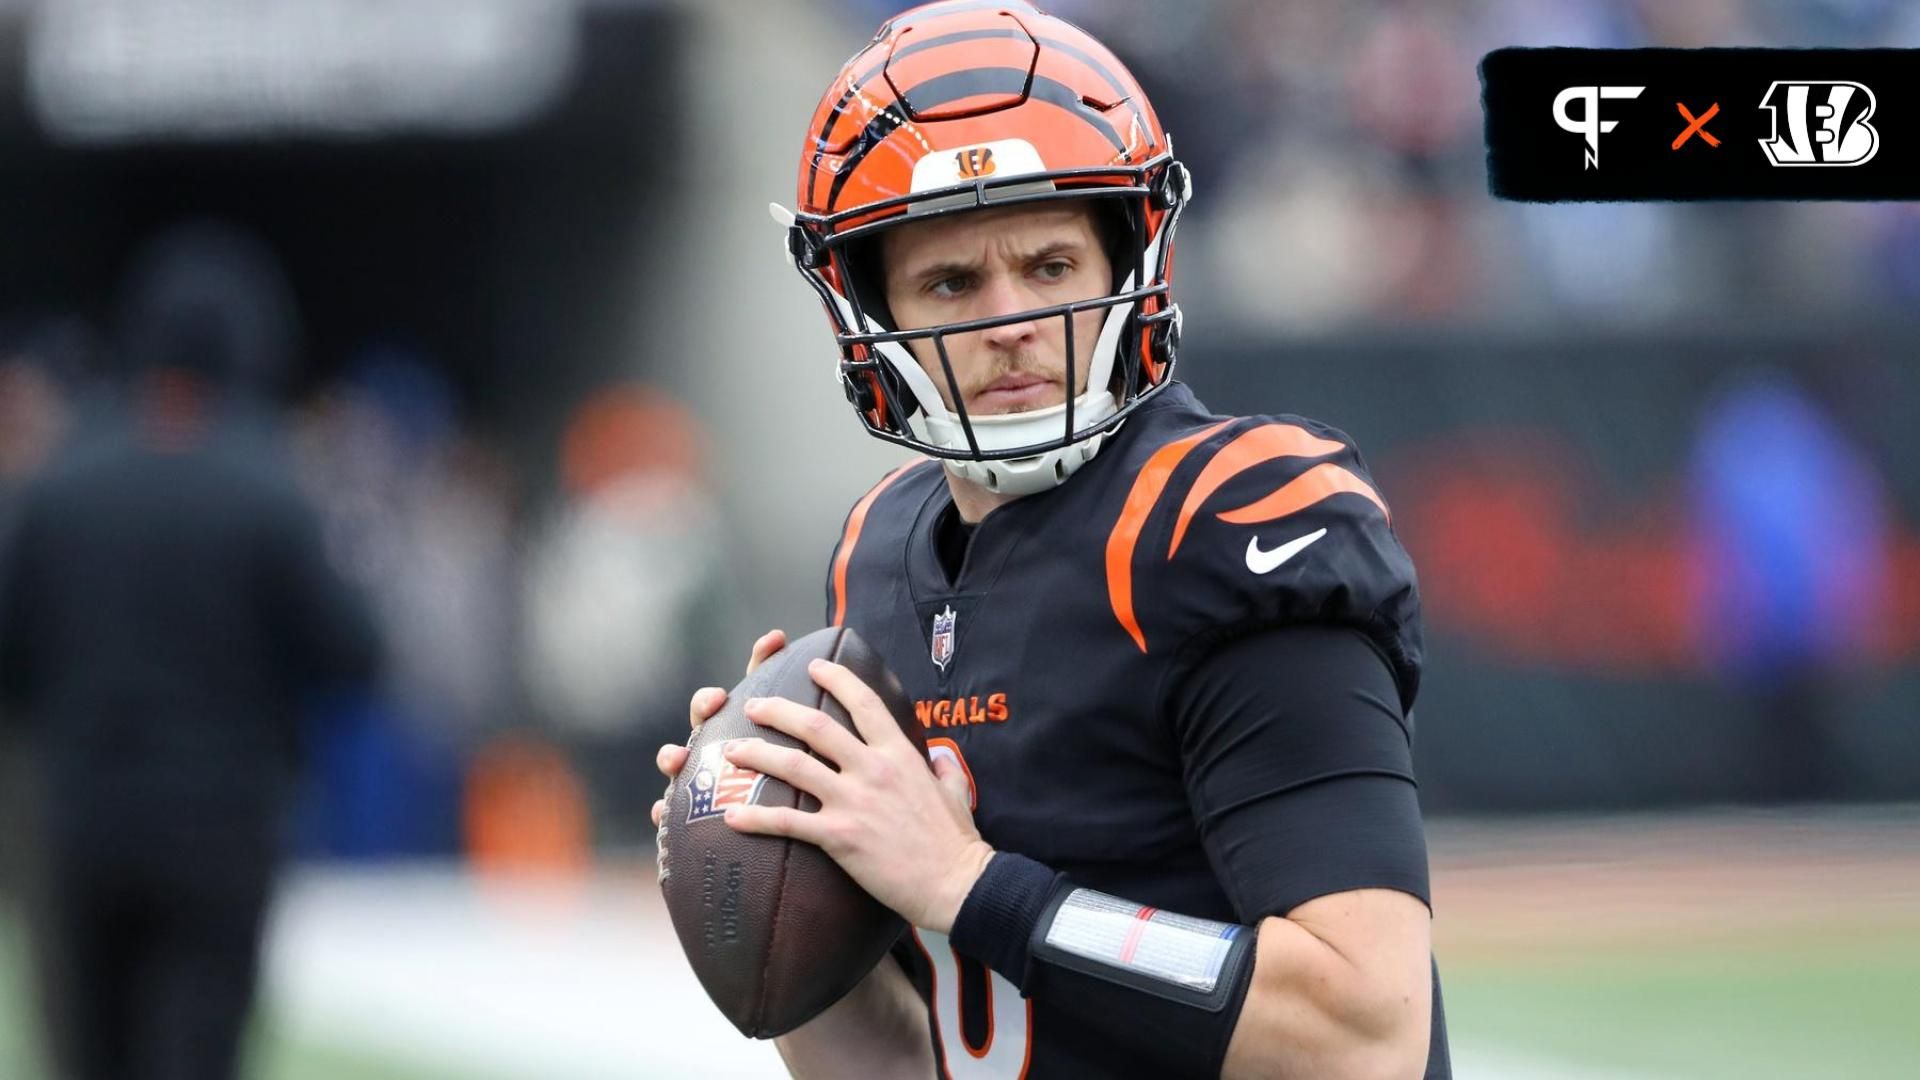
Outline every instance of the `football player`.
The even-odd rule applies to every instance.
[[[887,475],[853,506],[828,571],[827,616],[877,647],[907,690],[929,737],[930,771],[872,691],[842,667],[819,661],[812,677],[849,709],[861,737],[786,698],[746,702],[749,717],[802,739],[822,758],[748,739],[729,745],[733,762],[788,781],[819,798],[817,813],[748,806],[727,812],[732,828],[814,842],[914,928],[853,993],[777,1043],[795,1076],[1444,1078],[1450,1071],[1430,930],[1427,860],[1410,756],[1410,713],[1422,661],[1415,573],[1356,449],[1340,431],[1295,416],[1216,416],[1172,377],[1182,324],[1170,293],[1174,233],[1192,187],[1145,95],[1113,54],[1083,31],[1020,2],[949,0],[894,17],[835,77],[806,132],[787,249],[834,324],[844,388],[866,430],[921,455]],[[690,702],[696,725],[721,707],[725,692],[708,687]],[[685,747],[664,746],[658,764],[671,777],[685,761]],[[777,630],[754,644],[754,664],[785,644]]]

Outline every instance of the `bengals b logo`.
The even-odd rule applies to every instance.
[[[1772,134],[1759,142],[1772,166],[1858,166],[1872,159],[1878,151],[1878,131],[1869,122],[1876,110],[1875,94],[1862,83],[1846,81],[1774,81],[1758,106],[1769,114]]]
[[[993,159],[992,148],[976,147],[955,153],[957,171],[961,177],[970,180],[992,175],[997,167]]]

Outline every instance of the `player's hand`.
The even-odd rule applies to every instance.
[[[697,690],[692,696],[689,707],[690,729],[696,729],[720,710],[727,700],[727,690],[710,686]],[[749,675],[770,656],[784,648],[788,640],[783,630],[775,629],[765,633],[752,644],[746,670]],[[684,766],[688,752],[685,744],[663,744],[656,754],[656,766],[670,784]],[[666,805],[664,796],[653,804],[651,818],[657,829],[661,826]]]
[[[846,667],[817,659],[808,668],[813,680],[846,707],[859,736],[822,712],[781,697],[755,698],[745,703],[748,718],[799,739],[820,756],[754,739],[731,741],[724,752],[732,762],[778,778],[814,796],[821,804],[818,812],[750,805],[728,808],[724,820],[739,831],[791,837],[819,845],[869,893],[917,927],[945,933],[993,853],[972,823],[965,772],[943,756],[931,771],[921,751],[905,735],[878,695]]]

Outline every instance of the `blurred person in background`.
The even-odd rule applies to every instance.
[[[1839,797],[1852,773],[1840,727],[1858,671],[1873,660],[1888,610],[1890,530],[1883,485],[1872,460],[1808,385],[1777,369],[1738,372],[1703,411],[1695,438],[1690,479],[1699,644],[1711,668],[1748,701],[1756,727],[1749,790],[1763,802],[1798,802]],[[1839,361],[1822,360],[1820,368],[1841,368]]]
[[[64,1074],[79,1080],[216,1080],[234,1076],[256,980],[260,936],[300,764],[301,708],[317,691],[370,678],[378,651],[367,613],[323,557],[316,515],[297,492],[261,397],[285,371],[296,345],[293,303],[273,257],[246,233],[202,222],[165,232],[139,255],[128,277],[118,329],[118,348],[131,382],[126,400],[28,492],[0,574],[0,694],[26,724],[47,781],[43,823],[54,914],[51,945],[64,968],[61,1013],[71,1027],[54,1040]]]
[[[682,732],[684,687],[717,659],[734,604],[726,577],[728,545],[717,506],[705,483],[705,434],[688,408],[652,386],[622,384],[603,388],[581,404],[565,430],[560,457],[563,501],[532,537],[525,566],[523,668],[537,719],[573,747],[590,789],[603,842],[640,845],[653,839],[643,822],[654,792],[632,783],[635,768],[644,769],[658,745]]]
[[[515,553],[509,539],[512,511],[507,471],[483,443],[464,429],[457,391],[428,353],[385,337],[358,348],[344,376],[324,386],[296,425],[295,450],[302,484],[319,505],[327,555],[372,601],[372,612],[389,655],[380,685],[363,695],[331,697],[318,746],[319,801],[310,839],[327,855],[360,858],[450,854],[458,849],[461,771],[464,760],[486,739],[517,724],[525,709],[512,653],[517,612]]]
[[[871,643],[915,703],[915,716],[898,718],[846,668],[817,660],[810,675],[852,715],[860,736],[782,697],[743,702],[746,716],[805,742],[814,754],[741,738],[718,748],[731,767],[783,780],[820,800],[815,813],[743,803],[715,822],[654,817],[664,833],[724,827],[815,842],[913,929],[844,1000],[776,1042],[794,1075],[1447,1077],[1452,1075],[1431,936],[1426,842],[1413,780],[1410,715],[1423,660],[1414,571],[1355,447],[1338,430],[1293,416],[1216,416],[1172,375],[1181,322],[1171,294],[1174,231],[1193,188],[1146,96],[1106,45],[1027,4],[959,1],[920,6],[890,19],[829,85],[803,139],[797,213],[777,209],[795,265],[821,300],[835,329],[843,388],[867,432],[926,456],[894,469],[852,507],[826,582],[827,619]],[[689,702],[695,723],[712,715],[727,695],[708,687]],[[932,771],[897,724],[927,728]],[[658,756],[668,778],[686,765],[686,748],[670,744]],[[754,644],[757,663],[784,643],[777,630]]]
[[[63,387],[29,344],[0,341],[0,560],[9,547],[15,519],[29,482],[36,476],[62,440],[68,423],[69,408]],[[18,822],[26,808],[18,802],[24,782],[11,771],[20,764],[12,754],[11,733],[0,728],[0,897],[4,895],[25,869],[21,866]]]
[[[0,338],[0,565],[4,565],[15,519],[27,488],[62,443],[71,420],[72,407],[64,381],[61,361],[78,359],[72,347],[82,335],[75,324],[36,328]],[[16,725],[8,724],[4,702],[0,702],[0,912],[10,899],[29,928],[45,926],[51,906],[46,893],[39,822],[40,778]],[[49,949],[34,953],[43,985],[56,986],[62,967]],[[49,1032],[64,1027],[49,996],[42,996],[42,1019]],[[6,623],[5,596],[0,594],[0,624]]]
[[[53,371],[31,348],[0,344],[0,537],[4,537],[16,501],[30,479],[37,474],[61,442],[69,421],[68,395]]]

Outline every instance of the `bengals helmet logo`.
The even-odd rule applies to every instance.
[[[969,180],[982,178],[993,174],[997,168],[993,158],[993,150],[988,147],[975,147],[955,153],[956,169],[961,177]]]
[[[1873,92],[1863,84],[1849,81],[1774,81],[1758,106],[1769,114],[1772,131],[1760,144],[1772,166],[1858,166],[1874,158],[1879,146],[1879,133],[1869,122],[1877,106]]]

